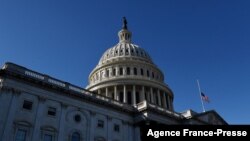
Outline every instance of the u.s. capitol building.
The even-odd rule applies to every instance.
[[[132,35],[127,26],[126,20],[124,20],[122,29],[118,32],[119,42],[114,46],[105,51],[98,64],[90,74],[88,80],[89,84],[85,89],[66,82],[12,63],[5,63],[0,72],[0,141],[141,141],[142,128],[151,124],[162,126],[177,124],[199,124],[203,125],[220,124],[227,124],[214,110],[201,113],[197,113],[191,110],[181,113],[175,112],[173,104],[174,95],[169,87],[164,81],[164,76],[162,72],[154,63],[147,52],[143,49],[131,42]]]

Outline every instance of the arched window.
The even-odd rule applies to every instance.
[[[71,141],[80,141],[80,134],[78,132],[75,132],[72,134]]]

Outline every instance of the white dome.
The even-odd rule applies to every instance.
[[[104,54],[102,56],[98,64],[98,66],[103,65],[107,63],[112,62],[115,60],[124,59],[128,58],[129,59],[141,60],[149,63],[153,64],[153,63],[148,53],[143,49],[138,46],[128,42],[121,42],[119,43],[113,47],[106,50]]]
[[[85,88],[96,93],[100,95],[105,96],[124,103],[135,106],[144,100],[169,110],[173,110],[172,101],[173,103],[173,94],[171,90],[164,82],[164,76],[160,69],[154,64],[148,53],[137,45],[131,43],[131,39],[132,33],[127,30],[126,20],[124,23],[122,30],[118,32],[119,39],[119,43],[112,47],[106,50],[99,61],[98,65],[92,71],[89,76],[89,85]]]

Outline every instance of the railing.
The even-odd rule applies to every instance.
[[[166,113],[175,117],[182,118],[181,114],[179,114],[175,112],[169,110],[158,106],[150,103],[146,101],[143,101],[137,104],[137,109],[140,111],[146,109],[151,108],[155,110],[159,111],[163,113]]]
[[[16,74],[29,78],[43,82],[53,86],[56,86],[60,88],[74,92],[76,94],[84,95],[88,96],[101,100],[105,101],[120,107],[129,108],[128,105],[104,96],[95,94],[87,90],[77,86],[71,84],[57,79],[51,77],[47,75],[42,74],[28,69],[24,67],[11,63],[6,63],[2,69],[2,70],[6,70],[12,73],[12,74]]]

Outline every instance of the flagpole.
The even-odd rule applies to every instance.
[[[203,110],[204,113],[205,111],[204,104],[202,99],[200,86],[199,81],[197,78],[198,90],[199,88],[199,94],[202,106]]]

